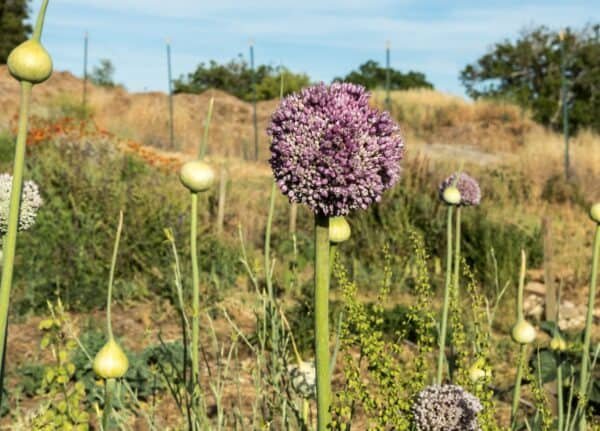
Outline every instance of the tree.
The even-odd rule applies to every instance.
[[[5,64],[8,56],[12,49],[27,39],[32,30],[31,26],[25,22],[29,18],[28,0],[0,0],[0,64]]]
[[[379,65],[379,63],[373,60],[369,60],[359,66],[357,70],[352,71],[343,78],[338,77],[333,80],[349,82],[361,85],[369,89],[383,88],[386,84],[386,78],[387,72],[386,68]],[[424,74],[420,72],[410,71],[405,74],[398,70],[390,68],[390,90],[403,90],[413,88],[433,88],[432,84],[428,82]]]
[[[99,67],[95,65],[90,75],[90,81],[96,85],[100,86],[109,87],[113,87],[117,84],[114,83],[114,77],[115,67],[109,59],[101,59]]]
[[[473,64],[468,65],[461,71],[461,80],[469,95],[474,98],[487,97],[512,101],[527,109],[531,110],[535,119],[543,124],[559,128],[562,123],[561,63],[563,59],[567,86],[567,98],[570,126],[575,130],[581,127],[590,127],[600,132],[600,40],[599,33],[600,25],[586,27],[577,33],[568,29],[564,32],[564,59],[561,53],[561,41],[558,33],[543,26],[532,30],[523,31],[516,41],[505,40],[494,45],[492,49]]]
[[[174,93],[199,93],[212,88],[228,92],[243,100],[249,101],[253,99],[252,70],[241,54],[236,58],[224,64],[220,64],[213,60],[206,64],[201,62],[195,71],[179,78],[174,81]],[[294,73],[285,68],[281,70],[269,65],[259,65],[254,70],[256,86],[257,100],[267,100],[279,97],[281,73],[284,75],[284,94],[288,94],[308,85],[310,81],[307,75]]]

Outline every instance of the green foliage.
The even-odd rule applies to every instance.
[[[371,90],[385,87],[386,83],[387,69],[381,66],[377,61],[369,60],[359,66],[358,70],[354,70],[342,78],[335,78],[334,81],[340,81],[349,82],[361,85]],[[404,73],[391,67],[390,72],[390,90],[404,90],[412,88],[426,88],[433,89],[433,85],[428,81],[423,73],[419,72],[411,71]]]
[[[495,44],[493,48],[474,63],[466,66],[461,73],[461,79],[471,97],[477,98],[482,97],[500,98],[514,102],[532,111],[535,119],[544,124],[558,128],[562,126],[561,87],[561,41],[558,33],[542,26],[522,33],[516,41],[505,40]],[[564,38],[564,66],[568,89],[569,122],[575,130],[586,126],[600,132],[600,98],[594,97],[600,78],[600,40],[598,36],[598,25],[586,27],[579,31],[566,30]]]
[[[0,132],[0,164],[6,165],[12,162],[14,155],[16,142],[13,136],[5,132]]]
[[[410,252],[411,246],[408,236],[403,233],[414,229],[423,234],[426,247],[435,256],[442,256],[445,252],[445,206],[440,203],[437,193],[437,183],[442,179],[431,176],[431,169],[422,173],[411,167],[413,174],[404,176],[398,185],[384,196],[381,202],[368,211],[354,214],[349,218],[353,233],[348,245],[350,259],[356,259],[364,271],[364,281],[378,279],[381,272],[374,270],[380,251],[385,244],[389,245],[394,265],[402,267],[411,266],[414,259]],[[498,176],[493,171],[478,180],[484,186],[482,206],[474,208],[467,208],[463,211],[462,254],[469,266],[474,268],[476,279],[488,287],[494,286],[496,273],[501,281],[516,280],[515,264],[522,248],[527,249],[532,267],[541,264],[543,248],[540,226],[524,228],[505,219],[495,220],[494,213],[495,201],[509,195],[518,200],[526,200],[529,192],[522,189],[518,178]],[[400,272],[394,274],[394,281],[399,282],[411,274]],[[434,278],[433,282],[440,282],[439,278]]]
[[[31,24],[26,23],[29,17],[28,0],[2,0],[0,3],[0,64],[5,64],[8,56],[14,47],[26,40],[32,30]]]
[[[182,76],[174,81],[174,93],[200,93],[212,88],[230,93],[243,100],[252,101],[254,96],[252,69],[240,53],[238,58],[221,65],[212,59],[209,64],[201,63],[194,72],[190,73],[186,77]],[[311,83],[307,74],[291,72],[288,68],[277,68],[270,65],[258,65],[254,72],[254,81],[256,85],[257,100],[271,100],[279,97],[282,74],[284,81],[284,95],[297,91]]]
[[[542,191],[541,198],[550,203],[564,204],[569,203],[577,205],[584,209],[587,209],[589,205],[580,184],[576,178],[565,179],[564,175],[557,174],[550,177],[545,183]]]
[[[114,79],[115,67],[109,59],[101,59],[99,66],[94,66],[90,75],[89,76],[90,81],[94,84],[99,86],[108,87],[113,87],[116,85]]]
[[[70,358],[77,346],[74,340],[67,336],[64,326],[66,322],[62,305],[59,301],[55,307],[49,304],[51,317],[40,322],[39,327],[44,333],[40,346],[51,351],[54,362],[45,366],[42,382],[39,391],[47,400],[44,406],[34,419],[32,425],[33,429],[39,431],[60,431],[64,430],[83,431],[89,429],[89,416],[84,407],[84,402],[86,391],[83,383],[73,381],[76,369]]]
[[[189,209],[189,194],[183,190],[176,176],[154,168],[135,156],[123,153],[111,141],[75,142],[65,140],[47,143],[31,148],[28,159],[29,167],[26,176],[35,180],[39,185],[44,201],[32,230],[20,236],[17,249],[13,311],[43,310],[47,299],[59,295],[70,310],[83,310],[103,306],[112,247],[113,229],[116,217],[122,208],[125,213],[125,222],[121,249],[116,272],[116,300],[145,298],[151,295],[171,298],[171,258],[163,240],[165,227],[173,227],[178,238],[189,238],[189,225],[186,220]],[[237,262],[237,250],[226,242],[220,241],[208,231],[208,226],[201,222],[200,229],[204,240],[199,242],[199,260],[203,284],[211,283],[209,274],[219,278],[221,290],[232,285],[242,268]],[[0,139],[0,154],[9,152],[12,142]],[[189,263],[189,246],[184,246],[181,251],[184,264]]]
[[[405,331],[398,327],[390,334],[384,332],[384,319],[385,313],[383,305],[387,302],[390,289],[391,274],[389,254],[384,250],[385,259],[383,279],[376,304],[370,309],[357,300],[357,285],[348,279],[346,272],[340,264],[335,267],[335,274],[343,294],[345,304],[344,313],[345,318],[341,328],[340,344],[343,358],[344,384],[343,388],[337,392],[337,399],[333,409],[333,429],[342,430],[349,430],[357,411],[363,412],[366,417],[368,429],[377,430],[395,429],[400,430],[409,430],[411,426],[411,398],[424,387],[427,377],[427,356],[432,350],[434,339],[430,331],[435,324],[431,308],[431,293],[426,265],[427,256],[418,237],[414,236],[416,257],[419,272],[417,285],[418,297],[416,304],[409,309],[407,316],[415,328],[417,353],[413,354],[407,347],[399,342],[404,337]]]

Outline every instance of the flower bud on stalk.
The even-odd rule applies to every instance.
[[[122,349],[114,339],[110,339],[96,355],[93,362],[93,370],[98,376],[104,379],[115,379],[123,377],[127,372],[129,365],[127,357]]]
[[[7,332],[8,309],[12,284],[15,254],[23,185],[23,175],[25,163],[25,150],[30,102],[33,85],[44,81],[49,78],[52,71],[52,61],[48,53],[43,47],[40,42],[48,1],[43,0],[31,40],[26,41],[14,49],[9,55],[7,61],[9,70],[12,76],[20,82],[21,94],[18,127],[13,166],[13,182],[11,188],[7,228],[3,243],[2,277],[0,283],[0,403],[4,389],[2,380],[4,375],[5,352]]]
[[[193,193],[203,192],[209,189],[213,184],[215,180],[215,172],[209,164],[200,160],[196,160],[185,163],[180,170],[180,182]]]
[[[34,84],[38,84],[47,80],[51,75],[53,68],[52,60],[49,54],[39,41],[31,39],[24,42],[15,48],[10,53],[7,60],[7,64],[10,74],[19,81],[28,82]]]

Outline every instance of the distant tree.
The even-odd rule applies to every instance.
[[[116,85],[114,81],[114,77],[115,67],[109,59],[101,59],[99,66],[94,66],[94,67],[90,75],[90,81],[96,85],[100,86],[109,87],[113,87]]]
[[[333,81],[344,81],[359,84],[369,89],[381,88],[385,87],[386,81],[386,68],[379,65],[379,63],[373,60],[369,60],[359,66],[357,70],[352,71],[344,77],[337,77]],[[390,90],[403,90],[413,88],[433,88],[432,84],[428,82],[424,74],[420,72],[411,71],[404,73],[391,67],[390,72]]]
[[[516,41],[505,40],[496,44],[484,55],[473,64],[468,65],[461,71],[461,80],[470,96],[474,98],[487,97],[513,101],[523,107],[531,110],[536,120],[544,124],[558,128],[562,125],[561,80],[561,54],[559,33],[542,26],[531,30],[523,31]],[[600,25],[586,27],[578,33],[567,29],[564,34],[565,69],[567,80],[567,99],[569,114],[569,121],[572,128],[589,127],[600,132]]]
[[[174,93],[199,93],[212,88],[228,92],[243,100],[249,101],[253,99],[252,70],[241,54],[239,57],[221,65],[212,59],[208,64],[202,63],[191,73],[186,76],[182,76],[174,81]],[[284,94],[288,94],[308,85],[310,81],[307,75],[294,73],[285,68],[280,72],[278,68],[268,65],[260,65],[255,68],[255,77],[257,96],[258,101],[276,98],[279,94],[281,73],[284,73]]]
[[[28,0],[0,0],[0,64],[5,64],[8,56],[12,49],[27,39],[32,30],[31,26],[25,22],[29,18]]]

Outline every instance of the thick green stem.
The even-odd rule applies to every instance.
[[[315,345],[317,378],[316,382],[317,390],[317,415],[318,431],[326,431],[330,422],[331,386],[329,367],[330,367],[329,336],[329,270],[329,217],[315,214],[315,293],[314,297],[315,327]]]
[[[437,369],[437,384],[442,384],[443,372],[445,357],[446,338],[449,306],[451,280],[452,274],[452,228],[453,206],[448,206],[447,219],[447,240],[446,275],[443,305],[440,329],[439,338],[439,349]]]
[[[46,11],[48,4],[48,0],[43,0],[37,19],[36,24],[32,37],[32,39],[38,41],[36,42],[40,42],[42,32],[46,13]]]
[[[525,281],[526,271],[526,255],[524,250],[521,250],[521,264],[519,282],[518,288],[517,305],[517,323],[524,320],[523,305],[523,298]]]
[[[197,230],[198,208],[198,194],[191,192],[191,199],[190,234],[191,260],[192,264],[192,350],[191,354],[192,360],[192,378],[194,385],[198,384],[199,374],[199,317],[200,313],[199,286],[199,274],[197,248]]]
[[[104,381],[105,391],[104,406],[102,416],[102,431],[109,431],[110,418],[112,410],[112,400],[114,388],[116,381],[113,379],[109,379]]]
[[[513,395],[511,411],[511,429],[514,430],[516,429],[517,414],[521,391],[521,382],[523,375],[523,370],[525,365],[526,355],[526,344],[520,344],[520,349],[519,353],[518,364]]]
[[[0,338],[0,358],[2,358],[2,368],[0,371],[0,375],[4,376],[4,362],[6,343],[8,320],[8,312],[13,274],[13,270],[16,246],[17,232],[20,208],[20,200],[22,191],[24,164],[29,106],[30,106],[32,83],[21,82],[21,103],[19,117],[18,130],[13,171],[13,178],[11,191],[7,231],[4,241],[2,269],[2,275],[0,283]],[[0,380],[0,402],[3,386],[3,382]]]
[[[558,431],[564,431],[564,408],[563,391],[564,387],[563,382],[563,374],[562,372],[563,368],[561,355],[559,352],[559,364],[557,368],[557,394],[558,400],[557,398],[558,406]]]
[[[123,223],[123,212],[121,211],[119,215],[119,219],[113,252],[111,263],[109,278],[107,298],[107,307],[106,311],[107,319],[107,329],[108,335],[110,340],[114,339],[112,328],[111,315],[112,293],[114,281],[114,276],[119,246]]]
[[[458,301],[459,295],[460,268],[461,254],[461,208],[462,207],[458,206],[456,211],[455,230],[455,241],[454,264],[454,268],[453,291],[455,299]]]
[[[589,291],[587,312],[582,354],[581,367],[581,374],[579,392],[579,402],[584,403],[586,399],[586,393],[589,377],[589,354],[594,307],[597,283],[598,263],[600,256],[600,224],[598,224],[595,234],[592,257],[592,270]],[[579,425],[580,431],[585,431],[586,424],[584,406],[582,406],[583,415]]]

